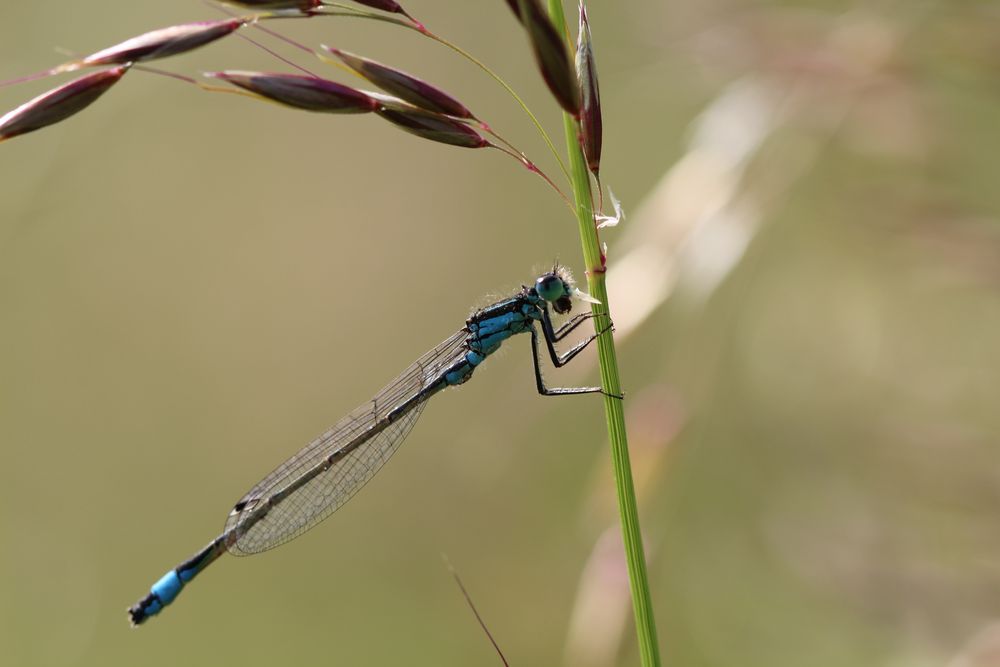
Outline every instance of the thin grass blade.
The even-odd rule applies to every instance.
[[[475,117],[468,108],[451,95],[436,87],[407,73],[366,58],[335,48],[323,45],[323,49],[336,56],[348,67],[372,83],[386,91],[424,110],[465,119],[471,119]]]
[[[125,65],[88,74],[47,92],[23,104],[0,118],[0,141],[19,135],[37,130],[61,121],[81,111],[102,95],[124,75],[130,66]]]
[[[219,79],[268,99],[294,108],[316,112],[345,114],[373,112],[379,105],[374,99],[362,92],[339,83],[315,77],[280,73],[269,73],[228,70],[219,72],[205,73],[207,77]]]

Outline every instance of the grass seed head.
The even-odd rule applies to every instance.
[[[124,65],[91,73],[49,91],[31,100],[1,117],[0,118],[0,141],[19,135],[34,131],[61,121],[81,111],[102,95],[123,76],[130,66]]]
[[[153,60],[187,52],[226,36],[243,26],[248,20],[244,18],[231,18],[216,21],[200,22],[172,26],[148,32],[88,56],[79,61],[80,66],[120,64]]]
[[[576,117],[580,112],[580,92],[574,65],[565,41],[538,0],[518,0],[521,19],[528,33],[536,59],[544,79],[549,88],[562,108]]]
[[[417,20],[408,14],[399,3],[392,0],[354,0],[355,3],[367,7],[372,7],[375,9],[380,9],[384,12],[388,12],[392,14],[401,14],[412,21],[423,30],[423,26]]]
[[[598,81],[590,28],[585,6],[581,1],[580,8],[576,66],[581,96],[580,124],[581,128],[581,144],[590,170],[596,177],[599,173],[602,144],[602,116]]]
[[[396,105],[382,105],[376,111],[380,116],[404,130],[419,137],[433,141],[466,148],[483,148],[491,144],[467,125],[447,116],[418,109],[406,109]]]
[[[347,66],[372,83],[386,91],[420,108],[433,112],[468,119],[474,118],[472,112],[455,98],[436,87],[409,74],[374,61],[328,46],[322,47],[337,57]]]
[[[352,0],[357,4],[363,5],[391,13],[397,13],[412,19],[408,13],[402,8],[402,6],[393,0]]]
[[[305,12],[318,8],[322,5],[322,0],[222,0],[226,4],[240,6],[255,9],[284,10],[292,10],[296,9]]]
[[[521,11],[519,5],[519,0],[506,0],[508,5],[518,20],[522,22],[522,18]]]
[[[273,101],[295,108],[314,112],[337,113],[364,113],[374,111],[377,106],[376,101],[364,93],[339,83],[315,77],[300,75],[227,70],[221,72],[207,73],[206,76],[219,79]]]

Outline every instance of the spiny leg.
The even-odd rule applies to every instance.
[[[561,335],[556,331],[554,331],[548,309],[543,309],[542,327],[547,349],[553,364],[557,367],[561,367],[571,360],[599,336],[612,329],[614,325],[610,324],[602,330],[590,336],[573,347],[563,355],[559,355],[554,343],[562,339],[568,333],[580,325],[586,318],[579,316],[580,320],[574,323],[572,328]]]
[[[601,393],[609,396],[601,387],[586,387],[552,388],[546,387],[541,372],[541,354],[538,342],[538,334],[536,328],[532,326],[530,329],[533,355],[533,364],[537,388],[539,394],[547,396],[564,395],[570,395],[590,393]],[[554,349],[549,342],[550,351],[555,358]],[[580,350],[588,341],[586,341],[579,346]]]
[[[580,314],[573,317],[553,331],[552,339],[557,342],[561,340],[567,335],[577,328],[581,323],[596,316],[591,312]],[[547,307],[544,312],[546,317],[548,314]]]

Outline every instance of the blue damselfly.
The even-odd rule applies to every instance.
[[[541,372],[540,328],[545,351],[556,367],[564,366],[605,330],[591,335],[560,355],[554,345],[592,316],[592,312],[578,314],[554,329],[549,309],[563,316],[572,310],[574,298],[597,303],[575,287],[569,273],[558,265],[515,294],[474,313],[463,328],[417,360],[370,401],[357,408],[260,481],[236,503],[228,517],[223,533],[190,559],[163,575],[146,596],[127,610],[132,624],[137,626],[172,602],[186,584],[226,551],[238,555],[252,555],[277,546],[302,534],[338,509],[379,470],[408,434],[431,396],[445,388],[466,383],[478,365],[514,334],[530,333],[537,390],[542,395],[605,393],[600,387],[549,388],[545,385]]]

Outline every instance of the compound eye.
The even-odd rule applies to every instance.
[[[538,278],[536,282],[535,289],[538,295],[546,301],[555,303],[560,298],[567,296],[565,287],[562,280],[557,276],[553,274],[547,274]]]
[[[568,296],[563,296],[554,301],[553,308],[558,314],[565,314],[571,311],[572,307],[572,299]]]

